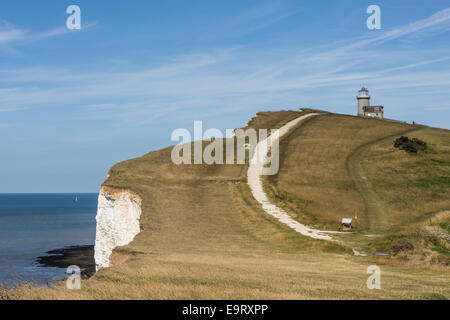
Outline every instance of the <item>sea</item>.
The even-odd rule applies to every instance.
[[[0,194],[0,282],[8,286],[13,286],[25,282],[29,282],[41,285],[51,285],[53,281],[67,277],[66,269],[53,267],[45,267],[36,263],[36,257],[45,256],[48,251],[69,246],[86,245],[93,245],[95,240],[96,217],[98,193],[84,193],[66,194]]]

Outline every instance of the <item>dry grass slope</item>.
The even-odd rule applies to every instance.
[[[282,202],[293,216],[319,228],[337,230],[341,218],[358,216],[358,225],[359,229],[368,228],[369,224],[364,198],[358,189],[348,169],[348,160],[351,154],[361,146],[383,138],[389,135],[399,134],[412,129],[408,124],[333,114],[329,114],[310,119],[284,139],[280,147],[282,157],[279,174],[268,179],[268,187],[272,192],[273,198]]]
[[[450,131],[396,122],[360,118],[341,115],[329,114],[325,116],[313,118],[292,132],[282,143],[282,164],[278,176],[266,178],[266,188],[274,201],[287,210],[294,218],[320,228],[336,230],[341,218],[358,216],[357,225],[358,234],[336,237],[352,247],[368,252],[377,251],[391,251],[392,247],[406,240],[414,242],[416,250],[410,253],[411,259],[401,254],[402,259],[417,264],[417,254],[425,265],[433,261],[439,261],[448,265],[448,245],[439,240],[431,241],[432,237],[425,231],[417,229],[416,224],[450,208]],[[427,141],[429,146],[427,151],[413,154],[394,148],[393,143],[401,134]],[[435,253],[431,253],[428,247],[434,248]],[[363,237],[364,231],[371,234]],[[440,232],[447,232],[445,227]]]
[[[371,145],[363,162],[364,169],[375,190],[387,207],[392,224],[397,225],[403,225],[411,221],[427,217],[437,212],[450,208],[450,131],[441,129],[429,128],[423,128],[406,135],[412,138],[418,138],[427,142],[429,146],[427,151],[416,154],[408,153],[393,147],[393,139],[383,140],[376,144]]]
[[[54,288],[29,288],[25,286],[11,291],[0,290],[0,297],[18,299],[405,299],[450,297],[450,280],[445,273],[424,269],[415,269],[386,265],[384,261],[370,257],[354,257],[341,245],[302,237],[264,213],[251,196],[245,181],[246,165],[173,165],[170,160],[171,147],[115,165],[111,170],[109,179],[103,185],[113,188],[133,190],[143,198],[142,231],[130,245],[115,250],[112,259],[113,267],[102,270],[90,279],[82,282],[82,290],[72,291],[66,289],[63,282]],[[307,216],[317,215],[317,223],[334,225],[342,211],[351,211],[355,208],[364,213],[364,202],[345,171],[345,152],[320,147],[330,146],[326,137],[336,137],[335,142],[349,150],[368,140],[373,135],[380,137],[387,131],[394,132],[404,130],[404,125],[393,126],[380,122],[369,122],[369,129],[365,120],[348,117],[327,115],[310,121],[291,135],[289,142],[299,138],[299,145],[288,142],[285,146],[283,169],[277,178],[278,186],[294,197],[299,196],[313,203],[307,207]],[[298,111],[261,113],[247,125],[256,128],[275,128],[301,115]],[[382,290],[373,291],[366,288],[366,267],[374,263],[382,266]],[[337,125],[334,117],[340,117],[339,125],[330,131],[330,125]],[[295,170],[299,174],[289,177],[288,170]],[[347,127],[358,127],[356,132]],[[303,164],[308,166],[305,174]],[[320,170],[319,174],[310,169]]]

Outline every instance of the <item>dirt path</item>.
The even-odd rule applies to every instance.
[[[292,218],[282,209],[271,203],[263,189],[263,185],[261,179],[261,175],[263,171],[264,163],[263,161],[257,161],[259,156],[258,153],[266,156],[271,148],[265,139],[259,142],[256,148],[259,152],[255,152],[251,160],[247,174],[247,180],[253,196],[262,206],[262,207],[266,212],[280,221],[303,235],[317,239],[328,240],[333,240],[330,236],[324,233],[340,233],[336,231],[324,231],[310,228],[298,222]],[[319,115],[319,113],[312,113],[300,117],[291,121],[279,129],[279,135],[278,140],[301,121],[310,117]],[[270,143],[273,145],[274,141]]]
[[[374,145],[396,137],[400,135],[403,135],[419,129],[413,129],[402,132],[370,142],[359,147],[351,154],[347,160],[347,169],[351,178],[354,182],[357,189],[363,198],[365,203],[365,212],[369,223],[369,227],[372,232],[381,231],[389,226],[389,215],[384,203],[380,198],[367,177],[362,166],[362,162],[370,148]]]

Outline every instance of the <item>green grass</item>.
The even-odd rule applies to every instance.
[[[450,249],[441,247],[433,247],[430,249],[440,254],[441,255],[448,257],[450,257]]]

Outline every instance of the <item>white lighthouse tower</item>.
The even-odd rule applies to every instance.
[[[357,101],[358,99],[358,116],[364,116],[366,108],[367,106],[367,109],[370,105],[370,97],[368,89],[364,87],[362,87],[358,92]]]
[[[358,111],[357,115],[362,117],[366,117],[383,119],[384,117],[384,106],[370,106],[370,97],[368,89],[364,87],[362,87],[358,92],[357,101],[358,99]]]

